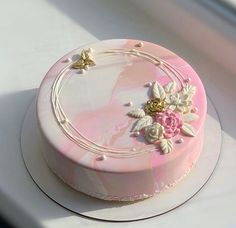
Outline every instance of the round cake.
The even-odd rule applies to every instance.
[[[175,185],[189,173],[198,160],[202,150],[204,135],[204,125],[207,106],[204,88],[198,76],[189,64],[172,52],[158,45],[144,41],[120,39],[102,41],[84,46],[71,52],[63,57],[49,70],[41,84],[37,100],[37,111],[38,125],[40,129],[40,144],[43,155],[50,169],[67,184],[81,192],[104,200],[129,201],[144,199]]]

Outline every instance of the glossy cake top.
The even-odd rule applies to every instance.
[[[41,85],[37,103],[39,123],[42,131],[51,145],[55,147],[59,153],[80,164],[90,168],[125,172],[133,170],[146,169],[150,166],[150,161],[161,163],[179,156],[186,145],[192,141],[203,126],[206,112],[206,99],[204,89],[200,80],[189,64],[175,54],[164,48],[151,43],[134,40],[108,40],[85,46],[68,54],[61,59],[50,69]]]

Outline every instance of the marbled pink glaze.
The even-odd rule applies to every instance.
[[[171,185],[183,177],[196,162],[202,149],[204,130],[204,124],[206,112],[206,97],[202,83],[192,68],[183,60],[167,49],[144,41],[144,46],[136,49],[140,49],[159,57],[176,67],[186,77],[191,78],[191,83],[197,87],[197,93],[192,101],[197,108],[200,118],[191,124],[197,129],[196,137],[187,137],[182,135],[174,136],[173,142],[181,137],[185,141],[181,144],[175,144],[172,153],[163,155],[157,150],[153,152],[130,158],[116,158],[107,156],[105,160],[99,161],[96,154],[84,150],[65,136],[56,122],[51,110],[50,97],[52,83],[58,74],[66,65],[63,60],[80,52],[81,49],[71,52],[58,61],[48,72],[41,85],[38,97],[37,110],[39,126],[41,130],[43,153],[51,169],[67,183],[76,189],[93,196],[110,200],[132,200],[145,198],[163,190],[166,186]],[[77,109],[75,96],[69,96],[70,87],[65,87],[62,93],[62,104],[71,121],[81,133],[91,140],[104,146],[124,148],[130,148],[134,147],[138,150],[147,147],[146,142],[130,136],[130,129],[135,121],[126,115],[129,109],[123,105],[141,94],[137,104],[139,106],[148,99],[147,90],[144,86],[147,82],[157,81],[165,85],[169,80],[154,65],[136,57],[128,58],[134,64],[122,66],[112,85],[104,83],[104,87],[112,87],[108,98],[98,107],[94,108],[93,100],[95,103],[98,95],[89,93],[88,104]],[[140,41],[132,40],[108,40],[87,46],[82,48],[92,47],[96,54],[97,49],[106,50],[112,48],[126,48],[131,49]],[[94,67],[82,77],[94,77],[93,72],[99,72],[98,77],[102,74]],[[84,85],[85,93],[89,86],[84,78],[80,80]],[[116,62],[123,61],[121,55]],[[71,85],[77,83],[75,78]]]

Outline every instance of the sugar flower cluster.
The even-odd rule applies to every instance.
[[[161,151],[165,154],[170,153],[174,146],[172,139],[175,136],[181,133],[187,136],[191,137],[195,137],[195,130],[191,123],[191,122],[196,120],[198,117],[197,113],[192,112],[193,108],[192,99],[196,92],[196,87],[189,84],[185,85],[179,92],[176,88],[177,86],[175,82],[170,82],[162,87],[158,82],[154,82],[151,88],[152,92],[152,98],[145,103],[142,108],[137,108],[128,112],[128,116],[139,119],[134,123],[131,131],[135,133],[139,132],[146,140],[148,143],[155,144],[160,147]]]

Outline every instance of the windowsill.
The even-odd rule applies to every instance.
[[[236,56],[236,34],[234,25],[201,2],[190,1],[186,0],[174,1],[148,0],[144,1],[138,0],[129,0],[131,1],[148,14],[155,20],[162,24],[190,45],[201,52],[209,58],[210,58],[230,73],[236,74],[235,62]]]

